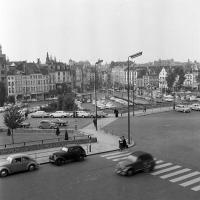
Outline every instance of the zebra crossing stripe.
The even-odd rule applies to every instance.
[[[163,163],[165,161],[161,160],[157,160],[156,163],[157,164]]]
[[[181,184],[180,185],[184,187],[191,185],[195,183],[200,182],[200,177],[193,179],[189,181],[185,182]]]
[[[200,172],[196,171],[197,172],[193,172],[189,174],[183,176],[173,179],[170,180],[170,182],[176,182],[181,181],[186,179],[200,174]]]
[[[130,155],[132,153],[125,153],[127,154],[113,155],[115,156],[106,157],[106,159],[111,159],[121,157]]]
[[[113,159],[113,161],[117,161],[124,160],[128,158],[128,156],[124,157],[115,159]]]
[[[166,164],[157,165],[156,164],[155,169],[158,169],[166,167],[172,165],[172,163],[164,163]]]
[[[194,191],[199,191],[200,189],[200,185],[199,185],[197,186],[196,186],[192,188],[190,189]]]
[[[158,175],[162,173],[163,173],[177,169],[181,167],[182,166],[177,165],[166,169],[161,170],[151,173],[153,175]]]
[[[165,179],[170,177],[175,176],[179,174],[181,174],[189,171],[192,170],[187,168],[185,169],[184,169],[174,172],[161,176],[160,177],[160,178]]]
[[[123,152],[114,152],[116,153],[112,153],[101,155],[101,157],[111,156],[114,155],[121,154]],[[123,153],[128,153],[128,151],[124,151]]]

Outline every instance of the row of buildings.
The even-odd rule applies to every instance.
[[[69,86],[73,91],[80,92],[86,92],[94,89],[94,85],[95,79],[97,88],[111,89],[112,88],[122,89],[127,87],[127,62],[111,62],[113,63],[98,66],[92,65],[87,61],[81,62],[76,62],[70,59],[68,64],[61,62],[59,62],[54,59],[47,53],[45,63],[41,63],[39,58],[37,62],[17,61],[6,61],[6,55],[2,53],[2,49],[0,45],[0,81],[5,83],[8,96],[13,96],[17,99],[42,99],[49,96],[49,92],[58,89],[63,83]],[[170,70],[177,67],[183,67],[185,74],[185,80],[183,85],[192,89],[198,89],[199,82],[198,84],[197,78],[200,67],[199,63],[195,62],[176,62],[173,59],[169,60],[161,60],[150,63],[142,64],[138,64],[130,63],[130,86],[134,85],[138,92],[142,93],[145,90],[159,89],[162,91],[168,87],[166,79]]]

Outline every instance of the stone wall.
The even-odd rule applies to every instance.
[[[71,144],[80,144],[95,143],[97,142],[97,138],[93,137],[91,139],[87,138],[83,139],[72,140],[56,142],[45,144],[37,144],[28,146],[18,147],[10,148],[0,149],[0,155],[7,154],[11,154],[15,153],[31,151],[45,149],[57,147],[59,147]]]

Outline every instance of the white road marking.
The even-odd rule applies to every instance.
[[[193,179],[189,181],[185,182],[181,184],[178,184],[184,187],[191,185],[195,183],[200,182],[200,177]]]
[[[114,152],[116,153],[112,153],[101,155],[101,157],[111,156],[114,155],[121,154],[123,152]],[[128,151],[124,151],[123,153],[128,153]]]
[[[180,168],[182,166],[177,165],[166,169],[161,170],[151,173],[152,175],[156,175],[170,171],[172,171],[172,170]]]
[[[157,160],[156,163],[157,164],[163,163],[165,161],[161,160]]]
[[[107,159],[111,159],[121,157],[130,155],[132,153],[128,153],[124,154],[121,154],[113,156],[107,157],[105,158]]]
[[[113,161],[117,161],[124,160],[128,158],[128,156],[124,157],[115,159],[113,159]]]
[[[175,176],[179,174],[181,174],[189,171],[192,170],[187,168],[185,169],[184,169],[174,172],[161,176],[160,177],[160,178],[165,179],[170,177]]]
[[[172,165],[172,163],[164,163],[166,164],[157,165],[156,164],[155,169],[158,169],[166,167]]]
[[[176,182],[181,181],[186,179],[200,174],[200,172],[196,171],[197,172],[193,172],[189,174],[183,176],[173,179],[170,180],[170,182]]]
[[[192,188],[190,189],[194,191],[199,191],[200,189],[200,185],[199,185],[197,186],[196,186]]]

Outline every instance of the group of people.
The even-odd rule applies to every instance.
[[[119,149],[122,150],[126,148],[128,148],[128,146],[126,140],[124,136],[121,136],[119,140]]]

